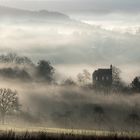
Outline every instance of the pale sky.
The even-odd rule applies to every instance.
[[[123,13],[136,14],[140,12],[140,0],[0,0],[1,5],[23,8],[28,9],[46,9],[50,10],[61,11],[69,13],[74,12],[92,12],[98,14],[106,14],[114,12],[119,12]]]

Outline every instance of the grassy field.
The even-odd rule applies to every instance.
[[[42,139],[51,140],[88,140],[139,140],[140,138],[140,132],[118,132],[102,131],[84,130],[64,129],[53,128],[35,127],[30,127],[26,128],[22,127],[14,127],[4,126],[0,126],[0,139],[19,140],[29,139],[30,140],[38,140]]]

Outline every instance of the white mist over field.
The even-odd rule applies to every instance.
[[[101,93],[88,89],[83,89],[79,87],[70,86],[59,86],[55,85],[51,86],[44,83],[25,82],[27,83],[11,80],[0,81],[1,87],[7,87],[7,86],[13,90],[17,89],[18,93],[19,99],[21,105],[21,113],[15,117],[16,122],[15,126],[31,127],[31,126],[35,127],[39,126],[44,127],[65,128],[74,129],[72,128],[79,129],[83,129],[106,130],[139,130],[139,125],[136,123],[140,120],[134,120],[133,115],[140,116],[139,109],[140,111],[139,104],[140,95],[138,94],[131,95],[127,94],[117,93],[106,94],[101,92]],[[12,115],[6,118],[6,124],[10,125],[15,123]]]

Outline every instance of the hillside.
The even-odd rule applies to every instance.
[[[9,20],[10,19],[15,20],[13,19],[32,20],[42,20],[40,21],[45,20],[70,20],[70,19],[67,15],[57,12],[51,12],[46,10],[34,11],[20,9],[7,7],[1,6],[0,7],[0,19],[7,20],[7,19]]]

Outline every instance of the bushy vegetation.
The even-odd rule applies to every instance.
[[[130,136],[120,136],[116,134],[110,135],[105,135],[101,136],[97,135],[87,135],[81,134],[79,135],[63,133],[58,134],[57,132],[57,134],[53,133],[37,132],[28,132],[28,131],[24,133],[23,132],[19,134],[16,133],[12,131],[7,131],[9,132],[2,132],[0,135],[0,139],[7,140],[139,140],[139,138],[138,137]]]
[[[49,61],[41,60],[35,65],[30,58],[22,56],[17,56],[19,55],[12,53],[11,53],[4,55],[0,55],[0,66],[1,64],[0,71],[0,77],[5,78],[11,79],[13,80],[17,80],[33,82],[33,81],[40,82],[45,82],[49,83],[53,82],[54,78],[53,77],[55,71],[54,68]]]

